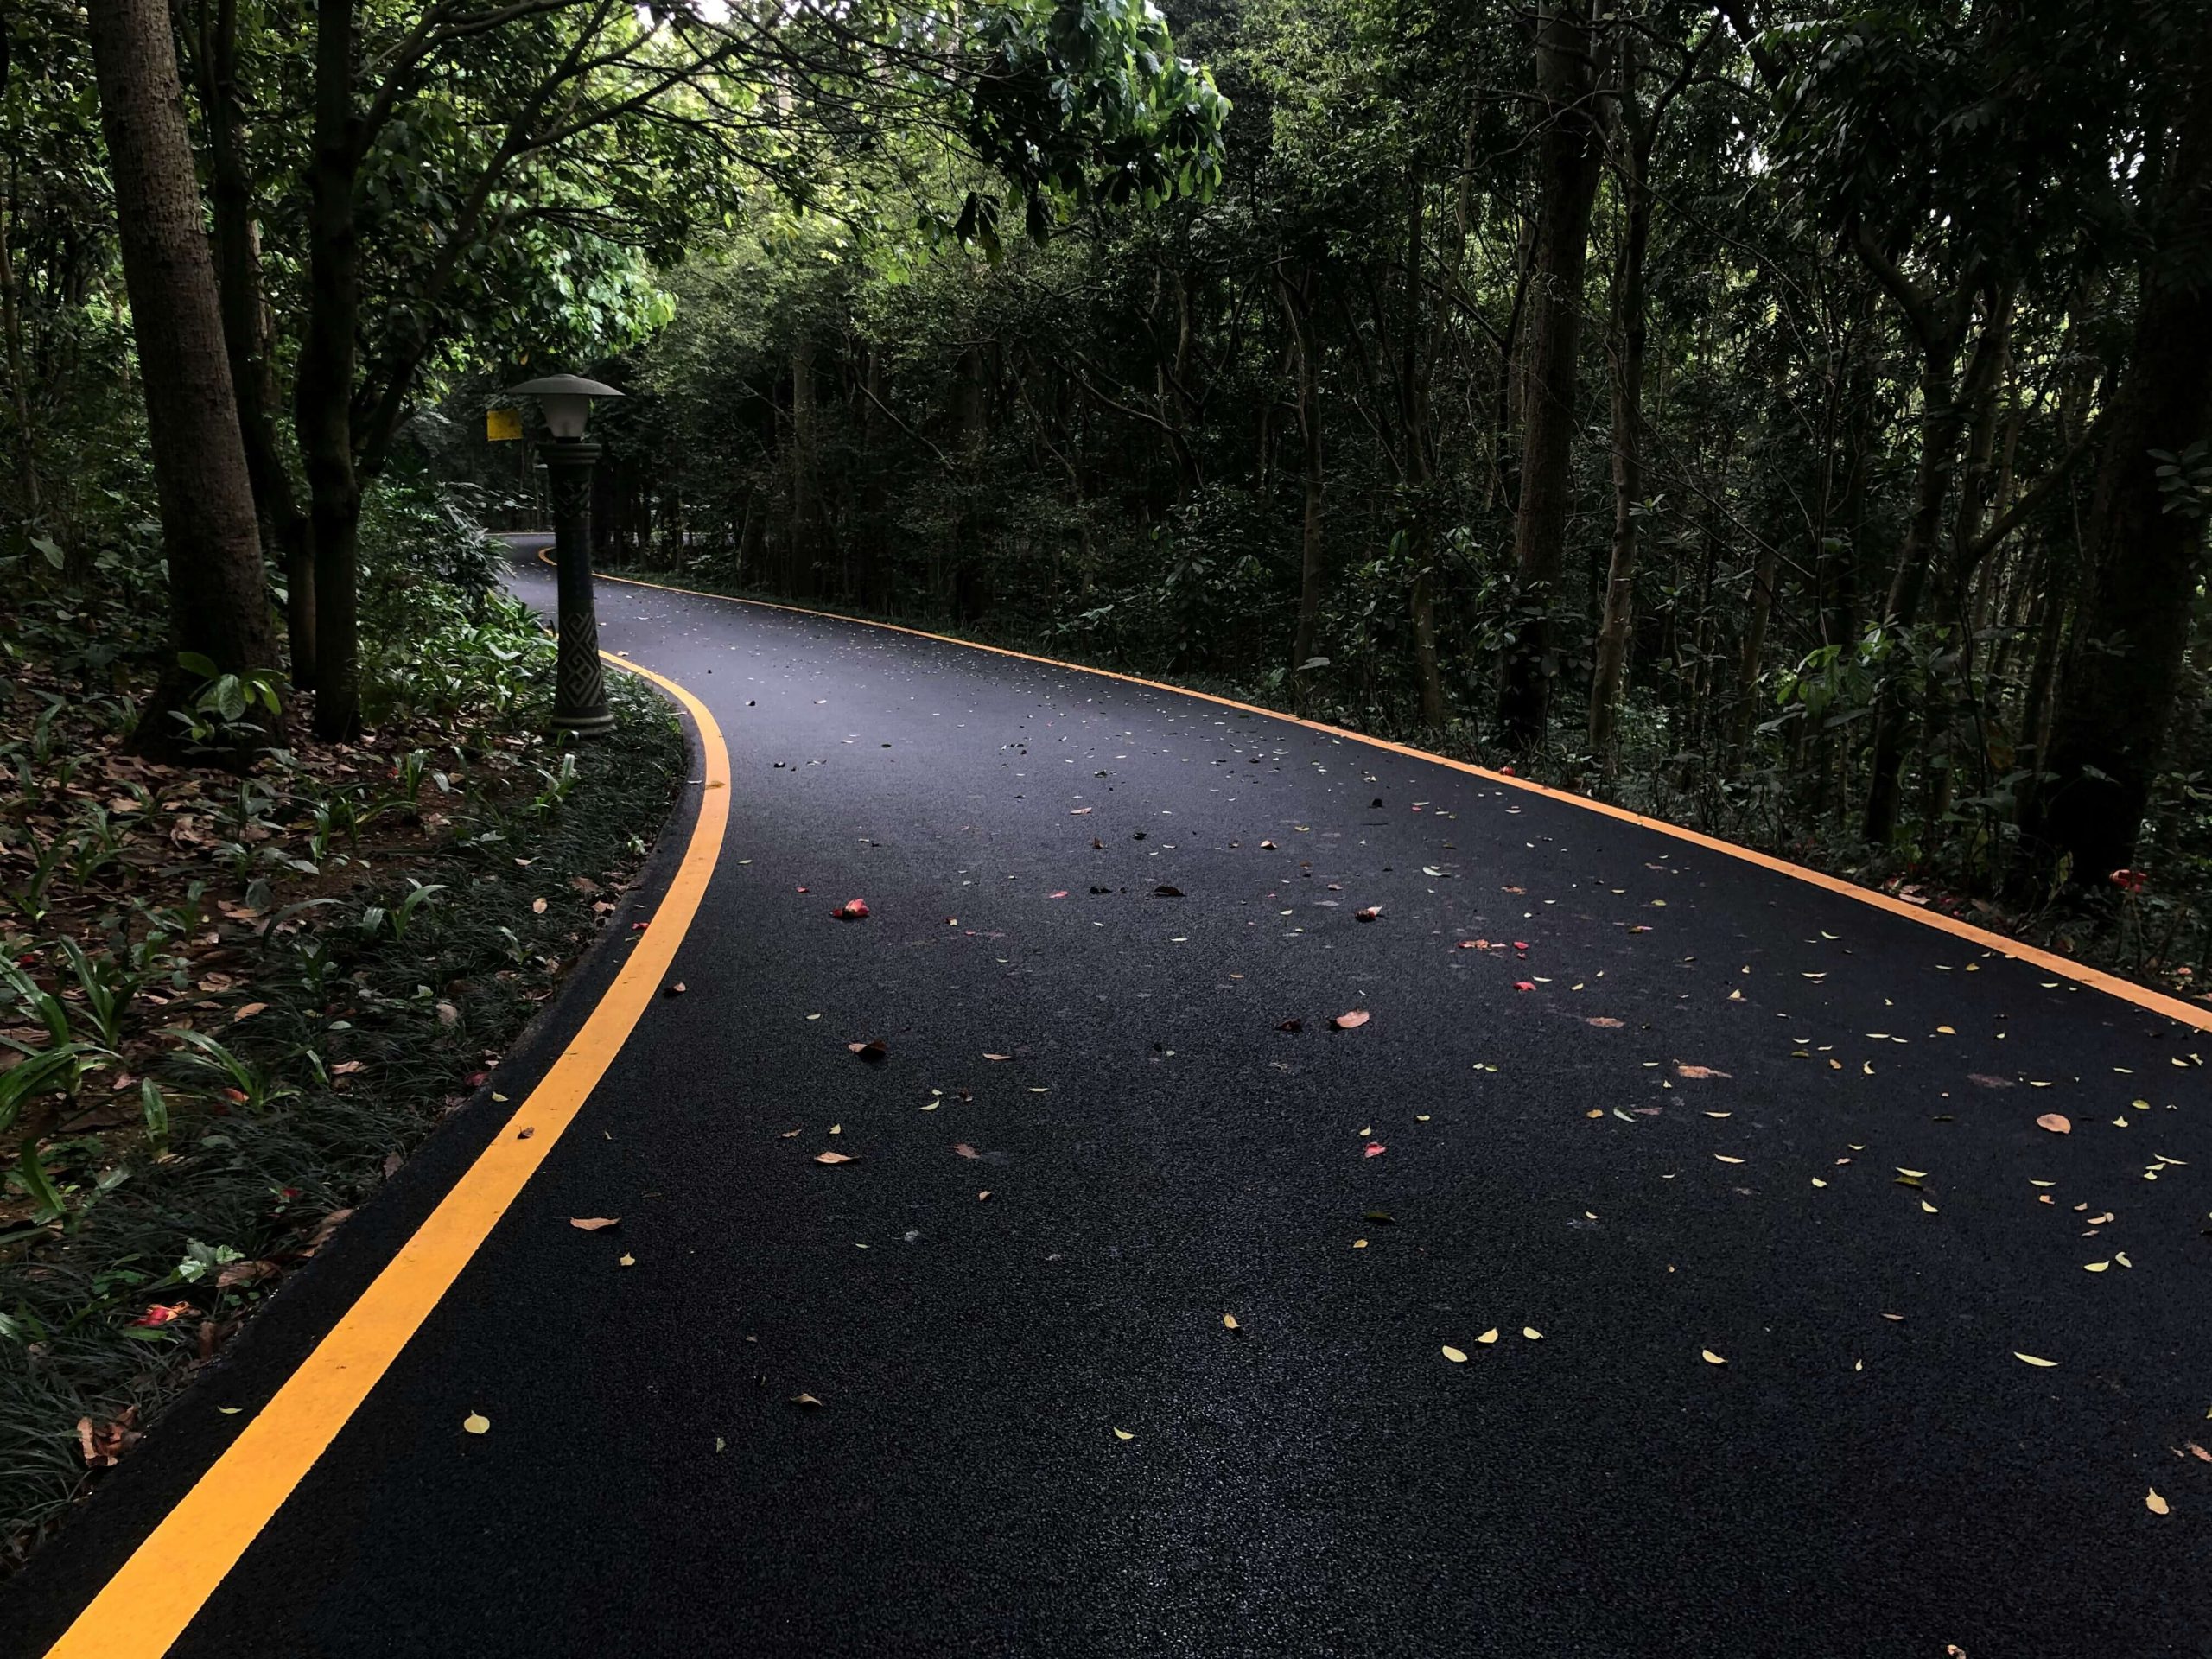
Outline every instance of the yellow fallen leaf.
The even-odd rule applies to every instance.
[[[1369,1241],[1364,1238],[1360,1238],[1354,1241],[1351,1248],[1357,1249],[1363,1249],[1369,1247]]]
[[[1008,1060],[1012,1058],[1009,1054],[993,1053],[986,1052],[982,1055],[985,1060],[994,1062],[1001,1062]]]
[[[2170,1514],[2170,1505],[2167,1500],[2154,1489],[2148,1489],[2145,1501],[2146,1508],[2153,1514],[2163,1516]]]
[[[1478,1344],[1486,1345],[1493,1344],[1499,1339],[1500,1332],[1494,1327],[1487,1330],[1476,1338]]]
[[[1132,1440],[1135,1437],[1132,1433],[1116,1427],[1111,1431],[1118,1440],[1124,1441]]]
[[[2101,1261],[2084,1264],[2085,1270],[2093,1273],[2101,1273],[2107,1271],[2111,1265],[2108,1261]]]
[[[1937,1206],[1923,1198],[1920,1205],[1924,1211],[1929,1213],[1938,1213]]]
[[[1727,1360],[1709,1349],[1705,1349],[1700,1351],[1705,1363],[1717,1366],[1727,1364]]]
[[[2029,1365],[2040,1368],[2051,1368],[2056,1366],[2057,1362],[2029,1355],[2015,1351],[2015,1357]]]
[[[1236,1318],[1232,1314],[1224,1313],[1222,1317],[1224,1327],[1229,1331],[1236,1332],[1242,1328]]]
[[[490,1426],[489,1420],[480,1413],[472,1413],[464,1420],[463,1427],[469,1433],[480,1435],[486,1433]]]
[[[1939,1034],[1953,1035],[1956,1034],[1955,1028],[1948,1025],[1939,1025],[1936,1029]]]
[[[1826,1188],[1828,1185],[1826,1180],[1817,1178],[1813,1178],[1811,1184],[1816,1188]]]
[[[1718,1119],[1725,1119],[1732,1116],[1732,1113],[1725,1111],[1708,1111],[1704,1114],[1710,1118]]]
[[[619,1266],[626,1268],[637,1265],[633,1255],[626,1252],[619,1260]]]
[[[2125,1251],[2115,1252],[2114,1260],[2124,1268],[2132,1269],[2133,1265],[2132,1262]]]
[[[1522,1332],[1522,1336],[1526,1338],[1531,1340],[1541,1340],[1543,1333],[1531,1326],[1523,1326]]]
[[[1455,1363],[1465,1363],[1469,1357],[1464,1351],[1447,1344],[1441,1347],[1441,1353],[1449,1361]]]
[[[1745,1161],[1743,1158],[1722,1154],[1714,1154],[1717,1160],[1726,1164],[1739,1165]]]

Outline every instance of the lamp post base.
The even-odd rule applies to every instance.
[[[555,730],[579,736],[596,736],[607,734],[613,729],[615,722],[611,713],[603,709],[596,713],[566,714],[556,713],[550,723]]]

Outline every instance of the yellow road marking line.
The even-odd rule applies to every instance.
[[[677,871],[647,927],[581,1029],[493,1140],[406,1243],[242,1433],[151,1533],[49,1651],[48,1659],[156,1659],[168,1650],[410,1339],[573,1121],[658,992],[698,907],[723,842],[730,799],[728,757],[719,727],[707,709],[683,687],[611,655],[607,660],[660,686],[691,715],[706,763],[698,815]]]
[[[2212,1031],[2212,1009],[2148,988],[1855,883],[1674,823],[1456,759],[1217,695],[1128,674],[895,625],[772,601],[705,592],[601,572],[600,580],[834,620],[917,637],[1204,701],[1226,709],[1288,722],[1324,734],[1454,770],[1615,819],[1790,877],[2043,969],[2190,1027]],[[551,562],[541,550],[540,562]]]

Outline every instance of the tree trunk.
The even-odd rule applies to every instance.
[[[1562,566],[1566,524],[1572,500],[1572,450],[1575,435],[1580,334],[1589,227],[1599,179],[1600,155],[1591,29],[1586,0],[1546,0],[1539,13],[1535,72],[1545,117],[1538,147],[1541,200],[1526,324],[1522,459],[1515,536],[1516,582],[1522,620],[1507,652],[1498,709],[1505,741],[1520,749],[1540,745],[1546,734],[1552,683],[1559,670],[1551,615]]]
[[[349,741],[360,726],[360,674],[358,620],[358,540],[361,493],[353,447],[352,404],[359,294],[359,248],[352,197],[360,159],[356,118],[353,109],[353,0],[320,0],[317,5],[312,145],[309,170],[308,227],[309,295],[296,383],[296,424],[308,481],[315,594],[316,732],[327,740]]]
[[[1300,599],[1291,665],[1294,675],[1315,656],[1318,639],[1319,613],[1325,577],[1323,537],[1324,492],[1322,435],[1318,398],[1317,346],[1311,321],[1313,275],[1308,269],[1296,287],[1278,276],[1279,296],[1294,340],[1297,365],[1297,412],[1302,444],[1303,498]]]
[[[1618,344],[1611,388],[1611,461],[1613,529],[1589,706],[1588,741],[1600,769],[1610,777],[1617,764],[1618,710],[1634,625],[1634,584],[1643,483],[1642,406],[1647,337],[1644,292],[1644,271],[1651,221],[1651,205],[1646,181],[1652,143],[1642,121],[1632,83],[1635,55],[1623,52],[1624,81],[1618,105],[1621,144],[1621,186],[1627,217],[1614,282],[1613,308]]]
[[[21,499],[18,510],[25,518],[36,519],[42,507],[29,396],[29,372],[23,352],[18,291],[9,236],[16,209],[18,181],[17,164],[12,158],[9,164],[9,195],[0,206],[0,343],[3,341],[15,424],[14,442],[16,482]]]
[[[257,527],[167,8],[155,0],[91,0],[87,11],[128,294],[130,301],[168,574],[171,645],[176,653],[198,653],[227,673],[278,668]],[[181,739],[170,713],[184,705],[200,678],[172,658],[139,721],[132,743],[141,753],[174,753]]]
[[[813,596],[822,591],[817,567],[821,551],[815,465],[817,416],[814,372],[816,349],[812,337],[802,333],[789,352],[789,368],[791,379],[790,446],[787,458],[790,514],[789,543],[793,593]]]
[[[1414,570],[1410,611],[1422,721],[1432,729],[1442,729],[1449,717],[1440,668],[1434,600],[1433,538],[1430,499],[1432,435],[1423,365],[1424,334],[1421,289],[1425,234],[1422,181],[1416,167],[1408,178],[1406,264],[1407,315],[1398,376],[1404,472],[1408,500],[1408,551]]]
[[[2179,455],[2212,435],[2212,278],[2201,257],[2212,235],[2212,48],[2199,46],[2166,198],[2168,224],[2145,271],[2131,358],[2102,441],[2094,495],[2083,590],[2072,653],[2060,680],[2050,748],[2024,829],[2032,854],[2054,869],[2063,861],[2075,883],[2098,882],[2132,862],[2153,780],[2165,753],[2202,563],[2205,524],[2201,505],[2162,490],[2156,451]]]
[[[286,584],[286,613],[292,684],[311,690],[315,678],[315,584],[307,523],[278,449],[275,425],[277,397],[261,272],[259,232],[245,152],[245,119],[237,83],[237,0],[213,0],[212,11],[203,3],[196,60],[207,135],[213,249],[226,344],[250,481],[265,548],[280,557]]]

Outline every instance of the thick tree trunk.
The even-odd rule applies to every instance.
[[[292,684],[310,690],[315,681],[315,586],[306,515],[300,507],[277,445],[275,423],[277,398],[261,269],[259,232],[245,149],[245,120],[237,84],[237,0],[214,0],[202,8],[197,54],[200,90],[207,132],[213,250],[226,348],[249,476],[265,549],[279,557],[286,582],[286,613]]]
[[[792,591],[811,596],[820,592],[818,563],[821,550],[816,483],[816,390],[814,383],[815,344],[810,336],[801,334],[788,354],[791,382],[790,442],[787,459],[790,515],[788,539],[791,552]]]
[[[168,574],[171,641],[175,652],[204,655],[226,673],[275,670],[279,664],[208,244],[205,232],[168,10],[158,0],[91,0],[87,11],[127,288],[130,300]],[[172,752],[179,739],[169,714],[183,703],[199,677],[172,661],[141,718],[132,742],[143,753]]]
[[[1523,619],[1507,653],[1498,705],[1504,741],[1517,748],[1535,747],[1546,737],[1552,683],[1559,669],[1551,616],[1562,567],[1566,524],[1572,501],[1571,456],[1576,429],[1579,349],[1588,232],[1599,179],[1600,152],[1591,27],[1586,0],[1545,0],[1539,15],[1535,60],[1545,120],[1539,143],[1540,216],[1533,260],[1526,327],[1522,461],[1515,537],[1516,582]]]
[[[315,594],[316,731],[326,739],[346,741],[358,734],[360,722],[360,673],[358,619],[358,540],[361,493],[353,451],[352,416],[359,289],[359,249],[352,195],[360,160],[356,118],[353,109],[353,0],[319,0],[316,11],[314,108],[308,223],[309,296],[296,384],[296,423],[308,481]]]
[[[2075,882],[2098,882],[2132,862],[2154,778],[2164,759],[2203,558],[2205,521],[2162,490],[2154,451],[2179,454],[2212,435],[2212,281],[2201,251],[2212,239],[2212,48],[2199,48],[2168,193],[2165,232],[2145,273],[2130,362],[2107,422],[2094,488],[2084,588],[2072,652],[2061,677],[2043,785],[2031,798],[2024,839],[2050,870],[2065,862]]]

